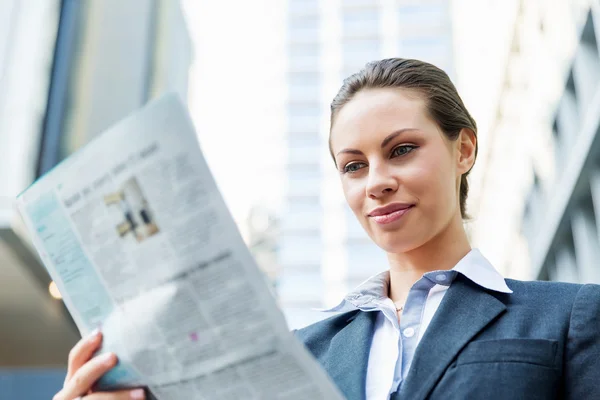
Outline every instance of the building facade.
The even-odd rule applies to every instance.
[[[563,89],[557,104],[551,116],[551,138],[554,150],[551,156],[554,164],[554,174],[544,182],[535,169],[523,217],[523,232],[529,245],[532,278],[587,283],[600,283],[600,232],[599,228],[600,210],[600,95],[598,83],[600,79],[600,57],[598,44],[600,39],[600,8],[595,4],[585,13],[578,27],[577,44],[563,79]]]
[[[595,215],[599,213],[594,163],[597,127],[595,120],[600,113],[595,107],[596,81],[600,71],[597,40],[598,13],[596,5],[588,1],[564,1],[548,2],[540,1],[518,1],[512,36],[506,59],[504,76],[495,109],[495,117],[486,136],[472,185],[475,189],[470,206],[475,217],[472,232],[473,241],[505,275],[516,278],[587,282],[598,282],[600,276],[592,261],[599,250]]]
[[[385,253],[370,241],[345,202],[337,173],[328,150],[329,105],[345,77],[359,70],[369,61],[390,57],[418,58],[435,64],[454,76],[450,1],[342,0],[333,1],[305,0],[289,0],[287,14],[287,42],[288,56],[287,79],[287,158],[286,169],[288,185],[286,189],[280,228],[279,260],[281,268],[278,284],[281,304],[291,327],[303,326],[325,316],[310,309],[332,305],[341,300],[346,292],[374,274],[388,268]]]

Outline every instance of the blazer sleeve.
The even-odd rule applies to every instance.
[[[564,384],[566,399],[600,398],[600,285],[586,284],[580,288],[573,303],[569,327],[565,357]]]

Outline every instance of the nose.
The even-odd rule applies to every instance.
[[[369,198],[374,199],[380,198],[392,193],[395,193],[398,189],[398,180],[389,172],[388,168],[384,165],[377,166],[371,165],[369,169],[369,174],[366,189],[366,194]]]

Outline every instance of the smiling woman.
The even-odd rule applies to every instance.
[[[331,106],[330,152],[339,173],[345,197],[354,214],[373,241],[388,253],[389,270],[373,277],[348,294],[339,305],[328,311],[343,313],[295,332],[328,372],[348,399],[514,399],[600,398],[600,388],[594,384],[600,377],[600,287],[596,285],[578,285],[543,282],[526,282],[504,279],[478,250],[471,248],[463,224],[467,215],[468,175],[474,165],[477,153],[477,126],[446,73],[433,65],[416,60],[388,59],[371,63],[361,71],[347,78]]]
[[[388,252],[405,253],[428,241],[432,245],[431,238],[446,227],[450,230],[446,234],[459,239],[462,228],[461,220],[467,193],[466,176],[474,163],[476,144],[474,129],[468,128],[447,135],[429,115],[424,99],[409,89],[369,88],[356,93],[353,98],[335,112],[330,141],[334,159],[340,173],[347,201],[364,228],[375,242]],[[411,224],[413,229],[398,229],[400,224]]]

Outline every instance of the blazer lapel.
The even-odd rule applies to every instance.
[[[458,353],[471,339],[501,313],[506,309],[505,305],[500,301],[459,274],[447,292],[416,350],[409,372],[400,392],[400,398],[415,400],[425,399]]]
[[[365,384],[368,360],[377,312],[367,312],[359,311],[353,315],[353,319],[332,338],[327,356],[323,360],[323,365],[333,380],[348,400],[364,400],[366,395]]]

